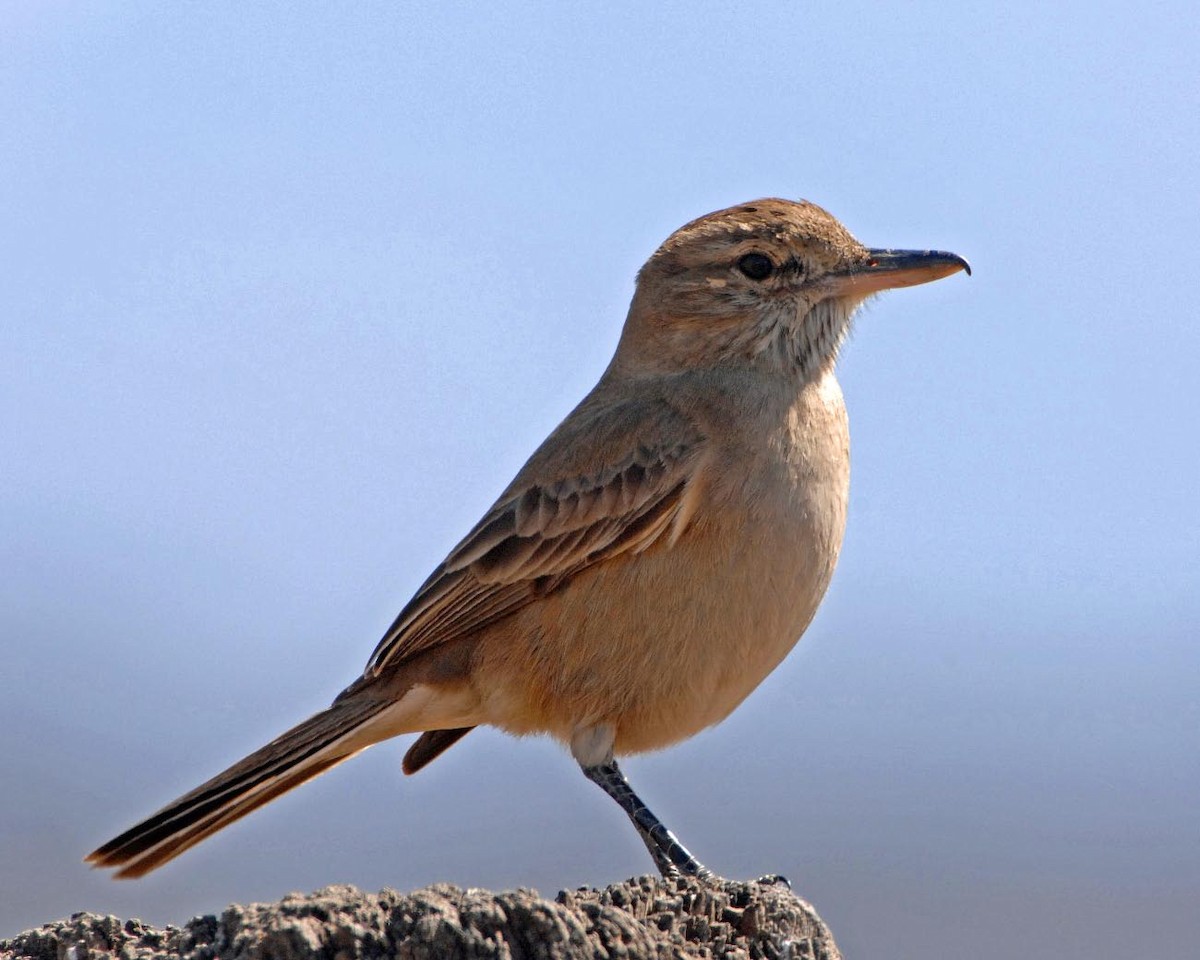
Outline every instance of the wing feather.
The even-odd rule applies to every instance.
[[[511,614],[588,567],[627,553],[638,553],[660,539],[677,521],[686,522],[690,511],[682,510],[685,491],[700,467],[704,443],[695,430],[679,431],[677,423],[671,443],[626,445],[626,456],[585,473],[562,473],[549,482],[521,484],[520,478],[415,594],[377,646],[365,673],[375,676],[389,663],[479,630]]]

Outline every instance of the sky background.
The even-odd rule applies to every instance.
[[[867,307],[842,358],[855,459],[848,533],[833,588],[799,648],[728,721],[679,747],[626,763],[635,787],[711,868],[732,877],[781,872],[823,913],[848,957],[1193,958],[1200,933],[1200,496],[1200,325],[1195,321],[1200,204],[1200,36],[1194,4],[734,4],[82,3],[21,0],[0,4],[0,824],[0,937],[84,909],[163,923],[336,882],[410,889],[438,881],[484,887],[605,885],[651,868],[626,819],[555,744],[478,731],[416,778],[400,776],[403,743],[386,744],[262,810],[142,882],[116,883],[80,863],[87,851],[326,703],[355,676],[399,607],[602,371],[615,345],[638,266],[672,230],[700,213],[766,195],[807,198],[828,208],[868,245],[950,249],[970,258],[976,274],[887,295]]]

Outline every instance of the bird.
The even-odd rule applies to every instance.
[[[546,734],[565,745],[584,773],[624,809],[662,876],[718,880],[649,809],[629,783],[616,758],[665,748],[723,720],[778,666],[806,630],[826,593],[841,549],[849,494],[849,422],[835,366],[857,310],[873,294],[971,271],[966,259],[944,251],[867,248],[828,212],[810,201],[766,198],[722,209],[691,221],[672,233],[642,266],[613,358],[592,389],[538,448],[493,505],[429,576],[385,632],[360,675],[326,708],[90,853],[85,860],[122,878],[142,877],[252,811],[384,739],[417,733],[401,764],[406,775],[419,771],[478,726],[489,725],[515,735]]]

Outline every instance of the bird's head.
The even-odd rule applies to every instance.
[[[614,364],[624,370],[666,372],[690,368],[749,363],[792,372],[807,380],[833,364],[854,313],[866,298],[882,290],[932,281],[970,267],[964,259],[949,252],[871,249],[856,240],[835,218],[814,203],[764,199],[721,210],[692,221],[673,233],[639,271],[637,288]]]

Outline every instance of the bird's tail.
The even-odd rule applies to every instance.
[[[365,728],[387,704],[362,698],[344,700],[309,718],[207,782],[173,802],[88,855],[85,860],[98,867],[115,867],[119,878],[138,878],[166,863],[205,838],[293,788],[313,778],[364,749],[375,740]]]

